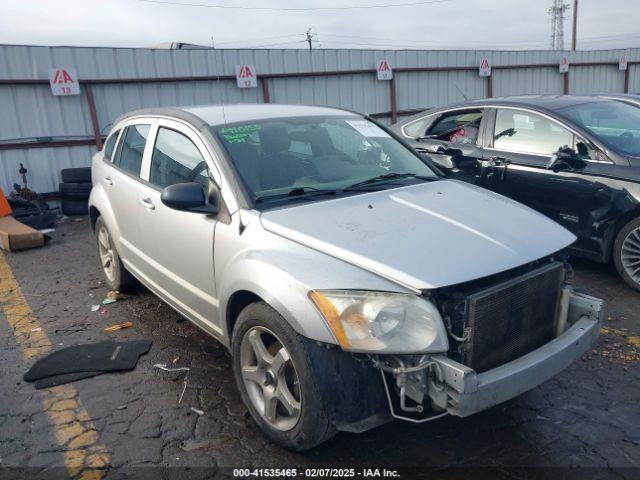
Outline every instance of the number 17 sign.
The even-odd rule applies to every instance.
[[[257,80],[256,73],[255,69],[253,65],[236,65],[236,76],[237,84],[238,88],[253,88],[257,87]]]

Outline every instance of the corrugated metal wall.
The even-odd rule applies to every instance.
[[[363,50],[168,50],[108,48],[0,46],[0,80],[47,79],[50,67],[75,67],[81,80],[218,75],[233,75],[236,64],[253,64],[259,74],[374,69],[379,59],[387,58],[395,68],[434,67],[476,67],[483,57],[489,57],[493,68],[493,96],[533,93],[563,93],[563,78],[556,67],[500,69],[494,67],[514,65],[558,63],[562,53],[549,51],[397,51]],[[70,137],[94,138],[84,87],[79,96],[53,97],[48,85],[0,85],[0,141],[38,137],[58,140]],[[139,107],[263,101],[262,88],[239,90],[233,80],[132,84],[97,84],[93,87],[99,127],[106,134],[111,122],[122,113]],[[389,112],[391,100],[389,82],[378,81],[373,73],[330,76],[269,79],[270,101],[278,103],[297,103],[333,105],[369,113]],[[401,110],[438,106],[462,100],[463,95],[469,98],[481,98],[487,95],[486,79],[480,78],[476,69],[440,72],[396,72],[397,109]],[[6,190],[17,180],[19,163],[28,167],[31,186],[39,192],[56,191],[60,168],[88,165],[94,147],[77,147],[0,150],[0,187]],[[570,62],[607,62],[608,66],[575,66],[570,69],[569,86],[571,93],[618,92],[623,91],[624,77],[617,67],[618,58],[625,53],[631,62],[640,60],[640,49],[567,52]],[[640,65],[629,65],[629,91],[640,91]]]

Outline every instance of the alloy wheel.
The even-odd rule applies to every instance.
[[[109,281],[113,281],[115,277],[115,261],[113,248],[108,231],[104,225],[99,228],[98,235],[99,254],[103,270]]]
[[[275,334],[266,328],[256,326],[248,330],[244,335],[241,342],[240,353],[241,376],[245,387],[253,406],[267,423],[277,430],[286,431],[293,429],[300,419],[302,403],[299,380],[289,352]]]
[[[621,251],[621,262],[624,269],[631,279],[638,284],[640,284],[640,228],[636,228],[630,232],[623,241]]]

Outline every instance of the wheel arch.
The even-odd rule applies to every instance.
[[[612,226],[610,235],[608,235],[605,253],[605,262],[609,262],[613,256],[613,251],[616,239],[621,230],[631,221],[637,218],[640,218],[640,205],[625,212],[617,218]]]
[[[244,308],[253,303],[264,301],[264,299],[254,292],[247,290],[240,290],[233,293],[229,299],[225,314],[225,323],[227,330],[227,334],[230,342],[233,331],[239,315]]]
[[[98,208],[93,205],[92,204],[89,208],[89,213],[90,223],[92,231],[96,230],[95,229],[95,225],[97,220],[101,215],[101,213],[98,209]]]

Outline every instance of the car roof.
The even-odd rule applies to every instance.
[[[523,95],[519,96],[497,97],[465,101],[453,104],[426,110],[406,118],[394,125],[395,129],[422,117],[430,112],[439,112],[443,110],[450,110],[460,108],[470,108],[488,106],[532,107],[553,112],[558,111],[566,107],[581,104],[601,102],[611,102],[616,100],[605,96],[587,95]]]
[[[230,105],[207,105],[187,107],[181,107],[180,109],[200,117],[204,122],[212,126],[241,122],[280,118],[293,117],[326,116],[355,116],[354,112],[336,108],[318,106],[275,104],[232,104]]]
[[[500,97],[478,100],[473,100],[468,104],[476,105],[531,106],[553,111],[562,109],[571,106],[580,104],[600,102],[607,102],[608,100],[602,97],[581,95],[524,95],[520,96]]]

